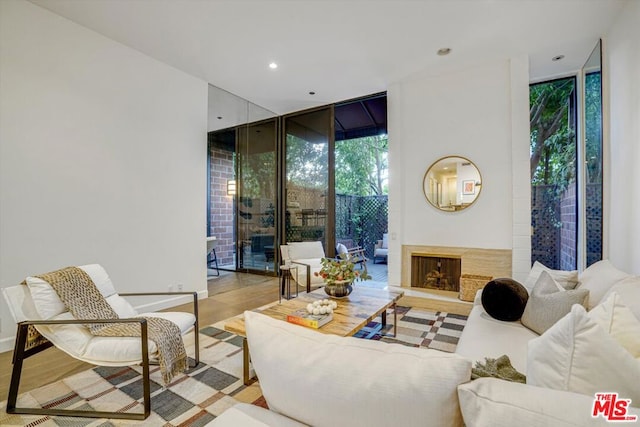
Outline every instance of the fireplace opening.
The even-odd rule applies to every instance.
[[[459,288],[461,272],[461,259],[454,257],[448,257],[425,255],[411,255],[411,286],[415,287],[433,289],[458,292]]]

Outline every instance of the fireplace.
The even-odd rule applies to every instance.
[[[401,287],[412,287],[417,290],[421,288],[428,290],[426,282],[433,283],[433,276],[445,274],[442,269],[443,259],[455,259],[460,262],[457,273],[447,275],[454,278],[446,280],[449,285],[460,278],[461,274],[467,274],[497,277],[512,277],[512,251],[508,249],[495,249],[460,247],[454,247],[426,245],[402,245],[402,254]],[[420,267],[424,260],[414,259],[423,257],[440,259],[441,264],[437,274],[432,271],[437,268],[430,265]],[[445,281],[440,277],[439,283],[435,279],[437,289],[442,289]],[[422,272],[413,272],[417,268],[423,268]],[[426,275],[432,273],[427,281]],[[414,279],[418,278],[422,275],[422,279]]]
[[[412,254],[411,259],[411,286],[414,287],[459,292],[459,282],[461,274],[461,257],[422,255]]]

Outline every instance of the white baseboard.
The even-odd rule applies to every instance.
[[[15,336],[13,337],[9,337],[1,339],[0,340],[0,353],[1,353],[14,350],[13,349],[15,344]]]
[[[162,310],[184,304],[191,303],[193,300],[192,296],[185,295],[165,299],[151,303],[138,305],[133,306],[139,312],[150,312]],[[15,343],[15,336],[0,339],[0,353],[9,351],[13,351]],[[198,301],[208,297],[208,292],[205,288],[205,290],[198,291]]]

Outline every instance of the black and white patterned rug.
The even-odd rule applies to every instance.
[[[393,316],[390,312],[387,317],[387,325],[382,329],[379,319],[370,323],[354,336],[362,338],[378,340],[391,343],[396,343],[416,347],[424,347],[449,352],[454,352],[463,329],[466,323],[467,316],[444,312],[436,312],[418,308],[398,306],[397,311],[398,322],[397,337],[393,337]]]
[[[225,331],[223,321],[200,329],[201,363],[183,375],[176,376],[168,387],[163,388],[159,369],[156,365],[151,369],[152,414],[144,421],[135,421],[20,415],[6,415],[6,401],[0,403],[0,426],[112,426],[129,425],[152,426],[204,426],[238,401],[267,407],[257,380],[247,387],[242,383],[242,338]],[[20,394],[17,406],[86,410],[142,412],[142,400],[141,367],[96,367],[34,390]],[[393,312],[387,314],[388,325],[382,329],[379,320],[370,323],[358,333],[357,337],[451,352],[455,350],[458,339],[466,321],[466,317],[448,313],[428,311],[424,309],[398,306],[398,337],[392,337],[385,334],[392,333]],[[187,349],[192,349],[192,334],[186,337]]]

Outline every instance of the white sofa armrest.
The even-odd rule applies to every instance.
[[[581,394],[544,388],[492,378],[482,378],[458,386],[458,395],[461,409],[466,427],[479,427],[546,426],[558,427],[563,426],[604,426],[612,424],[601,416],[593,419],[592,414],[594,397]],[[638,415],[640,421],[640,408],[631,408],[626,415]]]

